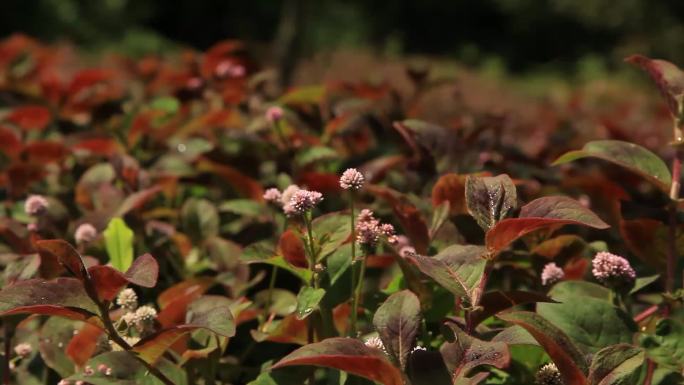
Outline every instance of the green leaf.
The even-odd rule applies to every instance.
[[[178,110],[180,106],[179,102],[176,98],[170,97],[158,97],[151,102],[149,106],[153,109],[162,111],[168,114],[175,114]]]
[[[284,289],[274,288],[271,295],[270,308],[264,309],[270,313],[274,313],[279,316],[283,317],[293,313],[297,308],[297,297],[291,292]],[[263,306],[266,304],[269,296],[269,290],[262,290],[255,295],[255,304]]]
[[[267,241],[261,241],[247,246],[243,251],[240,260],[248,264],[257,263],[262,263],[272,265],[286,270],[298,277],[304,283],[310,282],[311,276],[311,272],[309,269],[296,267],[286,261],[283,256],[275,255],[275,248],[271,242]]]
[[[327,160],[335,159],[339,157],[338,153],[333,149],[329,147],[323,146],[312,146],[301,150],[297,154],[295,160],[296,164],[302,167],[312,163]]]
[[[143,364],[134,357],[131,353],[123,351],[117,351],[115,352],[107,352],[96,356],[87,362],[87,366],[94,368],[94,373],[90,375],[83,373],[79,373],[67,378],[72,383],[80,381],[95,385],[164,385],[161,381],[151,374]],[[176,385],[187,385],[187,376],[183,370],[166,359],[160,359],[155,366],[168,378]],[[110,375],[100,373],[97,369],[102,363],[113,370]]]
[[[434,238],[435,236],[442,227],[446,221],[449,217],[450,213],[450,204],[448,200],[446,200],[434,208],[430,227],[429,232],[431,238]]]
[[[563,281],[554,285],[549,292],[549,296],[555,300],[562,302],[568,300],[572,300],[576,298],[584,298],[586,297],[598,299],[611,302],[612,294],[610,290],[600,285],[591,282],[581,281]]]
[[[468,176],[466,180],[466,203],[469,212],[481,227],[486,231],[492,227],[499,221],[505,218],[517,205],[517,195],[516,188],[509,176],[504,174],[494,177],[488,177]]]
[[[223,212],[227,212],[248,217],[256,217],[267,214],[268,210],[266,206],[262,203],[249,199],[235,199],[231,200],[222,202],[219,207],[219,211]]]
[[[113,218],[109,223],[103,234],[104,234],[106,249],[113,267],[124,273],[131,265],[133,261],[133,232],[121,218]]]
[[[50,317],[43,325],[40,330],[39,346],[40,354],[43,360],[48,367],[56,371],[62,377],[66,377],[74,373],[74,364],[65,351],[65,346],[66,348],[74,335],[75,327],[74,321],[59,317]]]
[[[588,378],[590,385],[636,385],[639,376],[638,370],[644,362],[644,354],[643,350],[628,344],[620,344],[607,347],[599,351],[594,355]]]
[[[472,303],[476,303],[475,298],[483,293],[477,293],[475,289],[479,287],[486,263],[483,257],[486,252],[484,247],[472,245],[453,245],[448,247],[433,257],[417,255],[409,257],[423,273],[429,276],[446,289],[458,297],[466,296]]]
[[[636,279],[633,287],[629,292],[630,295],[635,293],[639,291],[645,287],[657,281],[660,277],[661,276],[657,274],[655,275],[644,277],[640,277]]]
[[[684,368],[684,323],[679,320],[672,318],[660,320],[656,325],[655,334],[642,334],[639,339],[641,345],[646,351],[647,357],[656,362],[660,366],[681,372]]]
[[[562,303],[538,303],[537,308],[537,313],[555,325],[582,347],[593,353],[607,346],[622,343],[630,343],[637,330],[636,324],[625,312],[604,300],[588,297],[565,298]]]
[[[296,314],[298,319],[302,320],[309,316],[313,311],[317,309],[318,305],[325,294],[325,290],[320,288],[317,289],[312,287],[303,287],[300,291],[297,296],[297,301]]]
[[[421,321],[420,304],[418,297],[409,290],[403,290],[392,295],[378,308],[373,318],[373,323],[387,351],[399,364],[402,370],[406,368],[408,357],[415,344],[415,339],[419,329]]]
[[[220,221],[216,207],[210,201],[203,199],[190,198],[186,201],[181,209],[181,220],[183,229],[190,237],[194,242],[198,243],[211,237],[217,236],[219,232],[219,225]]]
[[[318,253],[318,260],[319,262],[330,254],[338,249],[342,244],[348,240],[351,234],[351,220],[349,214],[339,212],[324,215],[317,217],[312,223],[312,229],[315,241],[319,244]]]
[[[624,168],[641,176],[654,184],[664,191],[668,191],[672,178],[669,170],[665,163],[655,154],[643,147],[632,143],[614,140],[601,140],[587,143],[582,150],[571,151],[563,155],[554,162],[553,165],[568,163],[575,160],[588,157],[598,158],[612,163]]]

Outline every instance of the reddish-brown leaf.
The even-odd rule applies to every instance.
[[[675,65],[665,60],[653,59],[640,55],[631,55],[624,60],[635,65],[646,71],[658,88],[665,100],[671,113],[676,116],[678,113],[678,106],[677,97],[684,93],[684,73]]]
[[[60,275],[65,268],[69,273],[82,280],[87,279],[88,274],[81,256],[67,241],[57,239],[51,240],[40,240],[36,242],[36,247],[41,257],[41,263],[40,270],[41,276],[48,278],[52,278]]]
[[[158,315],[157,319],[163,327],[169,327],[183,323],[188,305],[193,301],[197,299],[213,284],[213,280],[196,278],[194,279],[183,281],[169,288],[160,294],[158,298],[158,303],[161,309]]]
[[[96,351],[99,337],[103,334],[103,330],[91,324],[84,324],[82,328],[74,335],[65,349],[65,353],[73,360],[76,365],[81,366],[85,365],[86,363]]]
[[[465,195],[465,186],[467,175],[461,175],[453,173],[449,173],[441,176],[432,188],[432,204],[435,208],[445,201],[450,203],[450,209],[449,211],[451,215],[466,214],[467,210]]]
[[[53,163],[59,163],[69,154],[69,150],[61,143],[53,141],[49,141],[36,141],[28,143],[23,150],[26,157],[29,162],[38,164]]]
[[[380,350],[368,347],[360,340],[349,338],[330,338],[317,343],[306,345],[294,351],[282,359],[271,368],[275,369],[295,365],[309,365],[325,367],[341,370],[387,385],[403,385],[402,373],[386,359],[384,353]]]
[[[303,242],[299,236],[291,228],[282,233],[278,243],[278,247],[279,253],[281,253],[286,261],[294,266],[302,268],[308,268],[308,263]]]
[[[9,116],[8,120],[25,130],[32,130],[43,131],[51,119],[50,111],[46,108],[42,106],[32,105],[27,105],[15,108]]]
[[[139,286],[150,288],[154,287],[156,285],[159,273],[159,266],[155,258],[150,253],[145,253],[134,260],[129,268],[124,275],[129,282]]]
[[[120,290],[128,284],[128,281],[122,273],[110,266],[102,265],[88,267],[88,271],[100,301],[112,301],[117,295]]]
[[[502,311],[518,305],[542,302],[556,302],[544,294],[517,290],[506,292],[497,290],[490,292],[484,294],[479,302],[480,307],[471,313],[470,320],[474,326],[488,318]]]
[[[233,167],[223,164],[219,164],[207,159],[200,158],[196,165],[197,169],[204,172],[210,172],[220,176],[224,179],[239,193],[246,197],[260,202],[263,201],[263,188],[259,182],[252,178],[242,173]]]

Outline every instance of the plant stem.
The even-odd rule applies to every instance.
[[[361,294],[363,290],[363,286],[364,278],[366,267],[366,260],[365,255],[361,255],[359,260],[360,266],[360,270],[358,278],[354,292],[353,303],[351,312],[353,319],[355,329],[356,325],[358,316],[358,310]],[[356,329],[354,332],[356,333]]]
[[[13,331],[11,327],[9,327],[8,322],[9,322],[6,318],[3,322],[4,355],[5,355],[3,382],[4,385],[10,385],[11,380],[10,371],[10,363],[11,347],[11,343]]]
[[[354,204],[354,195],[352,191],[350,194],[350,212],[351,234],[351,261],[350,265],[351,273],[351,297],[352,307],[349,336],[352,337],[356,337],[357,325],[357,313],[353,310],[357,309],[355,292],[356,284],[355,264],[356,262],[356,242],[355,227]]]
[[[676,147],[675,155],[672,164],[672,182],[670,191],[669,218],[669,238],[665,283],[666,292],[673,292],[675,288],[675,273],[677,261],[677,201],[679,197],[681,187],[680,180],[683,151]],[[675,138],[676,141],[682,139],[680,138]]]
[[[478,291],[473,293],[472,304],[471,303],[472,309],[476,309],[479,305],[479,303],[484,293],[484,290],[488,281],[493,265],[491,260],[487,260],[480,283],[477,288],[474,289]],[[465,317],[466,325],[466,330],[468,334],[472,334],[474,330],[476,325],[474,325],[472,319],[471,315],[471,311],[466,311]]]
[[[269,282],[268,293],[265,307],[266,311],[269,311],[272,302],[273,292],[274,289],[278,271],[278,267],[274,265],[273,264],[270,280]]]

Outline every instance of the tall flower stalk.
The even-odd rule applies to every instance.
[[[365,180],[364,176],[357,170],[353,168],[348,168],[342,175],[339,182],[341,188],[350,192],[349,196],[350,202],[350,220],[352,244],[351,245],[351,293],[352,309],[349,335],[355,338],[357,331],[357,312],[358,306],[357,283],[356,265],[357,261],[356,254],[356,237],[355,214],[355,192],[362,188]],[[362,261],[362,273],[364,269],[365,265]]]

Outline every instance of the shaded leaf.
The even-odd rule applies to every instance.
[[[635,385],[638,378],[638,374],[637,369],[640,368],[644,361],[644,355],[643,350],[628,344],[620,344],[607,347],[597,352],[594,356],[591,364],[588,378],[590,385]]]
[[[351,226],[349,214],[339,212],[322,215],[313,220],[312,227],[314,238],[319,245],[318,252],[318,261],[324,258],[337,249],[350,238],[351,232]]]
[[[490,177],[468,176],[466,180],[465,194],[468,211],[474,218],[483,230],[487,231],[498,222],[506,217],[517,205],[517,194],[515,185],[508,175],[503,174],[495,177]]]
[[[93,374],[78,373],[67,378],[71,382],[81,381],[95,385],[163,385],[163,383],[150,373],[146,367],[129,352],[118,351],[100,354],[88,361],[87,365],[94,369],[103,364],[112,369],[111,374],[107,375],[95,370]],[[168,378],[176,385],[187,385],[187,378],[185,372],[179,367],[164,359],[160,359],[155,366]]]
[[[317,343],[306,345],[289,354],[274,365],[272,369],[295,365],[309,365],[326,367],[340,370],[379,382],[384,385],[403,385],[402,373],[388,361],[380,350],[368,347],[362,342],[356,339],[348,338],[330,338]]]
[[[145,253],[134,260],[124,275],[129,282],[142,287],[152,288],[156,285],[159,273],[159,265],[154,257],[148,253]]]
[[[665,60],[653,59],[640,55],[633,55],[626,58],[625,61],[638,66],[646,72],[654,82],[667,103],[669,109],[673,116],[677,116],[679,111],[677,98],[684,94],[684,73],[675,65]]]
[[[440,349],[443,359],[453,378],[455,383],[464,380],[471,369],[481,365],[491,365],[501,369],[508,366],[510,359],[510,354],[507,345],[502,342],[495,342],[483,341],[468,335],[458,327],[452,326],[455,337],[454,341],[443,344]]]
[[[41,262],[40,271],[42,277],[49,278],[53,278],[59,276],[65,269],[74,276],[82,280],[87,278],[88,274],[80,254],[66,241],[54,239],[56,240],[40,240],[36,242],[36,247],[41,257]]]
[[[505,291],[497,291],[485,293],[482,297],[479,303],[479,308],[471,312],[470,321],[473,325],[477,325],[486,319],[502,311],[517,305],[527,304],[541,302],[553,302],[555,301],[543,293],[539,293],[517,290],[504,292]]]
[[[486,261],[483,257],[486,252],[484,248],[480,246],[470,245],[453,245],[448,247],[438,254],[432,257],[419,255],[408,256],[423,273],[429,276],[446,289],[458,297],[465,296],[469,298],[471,303],[475,303],[474,296],[478,295],[474,289],[478,287],[485,269]]]
[[[216,207],[210,201],[203,199],[189,198],[184,204],[181,209],[181,219],[183,231],[190,236],[193,241],[197,243],[218,235],[220,221]]]
[[[399,364],[402,370],[406,368],[408,357],[415,344],[415,340],[421,322],[420,303],[418,298],[415,294],[408,290],[404,290],[393,294],[378,308],[373,318],[373,323],[387,351]]]
[[[467,175],[462,175],[451,173],[440,176],[440,177],[433,187],[431,197],[433,207],[436,207],[445,202],[449,202],[449,211],[450,215],[467,214],[466,196],[466,183]]]

